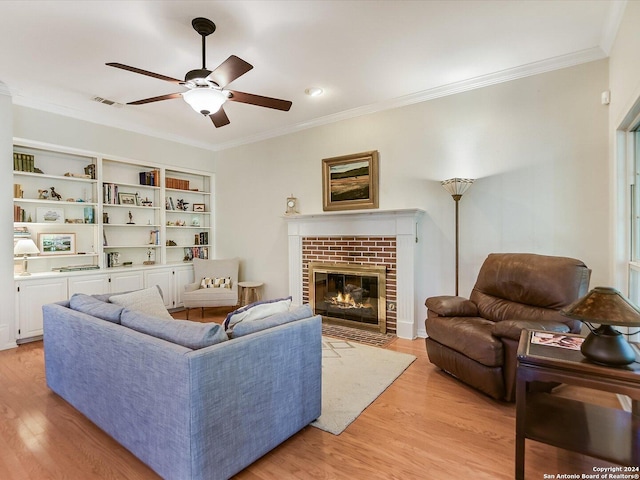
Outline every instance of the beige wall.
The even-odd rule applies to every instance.
[[[608,284],[610,257],[608,249],[609,199],[608,143],[607,139],[608,107],[600,104],[600,93],[608,88],[608,61],[603,60],[417,104],[351,119],[220,152],[216,160],[218,208],[216,238],[218,255],[242,257],[244,278],[266,282],[266,297],[287,295],[287,230],[283,219],[285,198],[292,193],[300,199],[300,213],[321,213],[321,158],[377,149],[380,154],[380,209],[419,207],[427,211],[420,229],[420,282],[415,303],[421,316],[425,315],[424,300],[427,296],[454,293],[454,202],[438,182],[456,175],[478,179],[460,202],[461,267],[460,294],[468,296],[484,258],[491,252],[530,252],[578,257],[593,269],[593,284]]]

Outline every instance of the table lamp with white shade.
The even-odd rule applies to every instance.
[[[33,240],[28,238],[18,240],[18,241],[14,247],[14,256],[23,256],[23,270],[21,274],[23,276],[31,275],[27,270],[27,265],[28,255],[39,254],[40,252]]]

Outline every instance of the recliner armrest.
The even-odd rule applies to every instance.
[[[478,310],[476,305],[472,302],[464,297],[452,296],[437,296],[427,298],[425,304],[429,311],[441,316],[449,317],[464,316],[473,317],[478,316]]]
[[[511,339],[517,341],[519,341],[522,330],[543,330],[564,333],[568,333],[570,330],[566,324],[560,322],[548,321],[516,320],[503,320],[505,321],[497,322],[492,328],[492,334],[497,337],[502,338],[502,337]]]

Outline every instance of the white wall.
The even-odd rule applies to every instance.
[[[418,315],[425,318],[424,298],[433,295],[454,293],[454,203],[438,181],[456,176],[478,179],[460,202],[460,295],[468,296],[482,262],[490,252],[529,252],[577,257],[593,269],[592,285],[609,284],[609,181],[607,141],[608,107],[600,105],[600,93],[608,88],[608,61],[603,60],[396,109],[355,118],[220,152],[216,158],[217,223],[216,236],[218,256],[240,256],[243,260],[243,278],[264,281],[267,298],[287,294],[287,229],[281,217],[285,210],[285,198],[292,193],[300,199],[300,211],[304,214],[322,212],[321,158],[377,149],[380,154],[380,209],[417,207],[427,211],[421,229],[419,249],[421,281],[417,289]]]

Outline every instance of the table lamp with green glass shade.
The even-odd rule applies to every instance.
[[[580,320],[589,328],[590,332],[582,344],[581,351],[586,358],[596,363],[612,366],[624,366],[636,361],[636,352],[626,339],[624,334],[616,330],[613,326],[630,327],[640,327],[640,309],[632,303],[614,288],[606,287],[596,287],[561,312],[565,316]],[[599,324],[596,329],[592,324]]]

